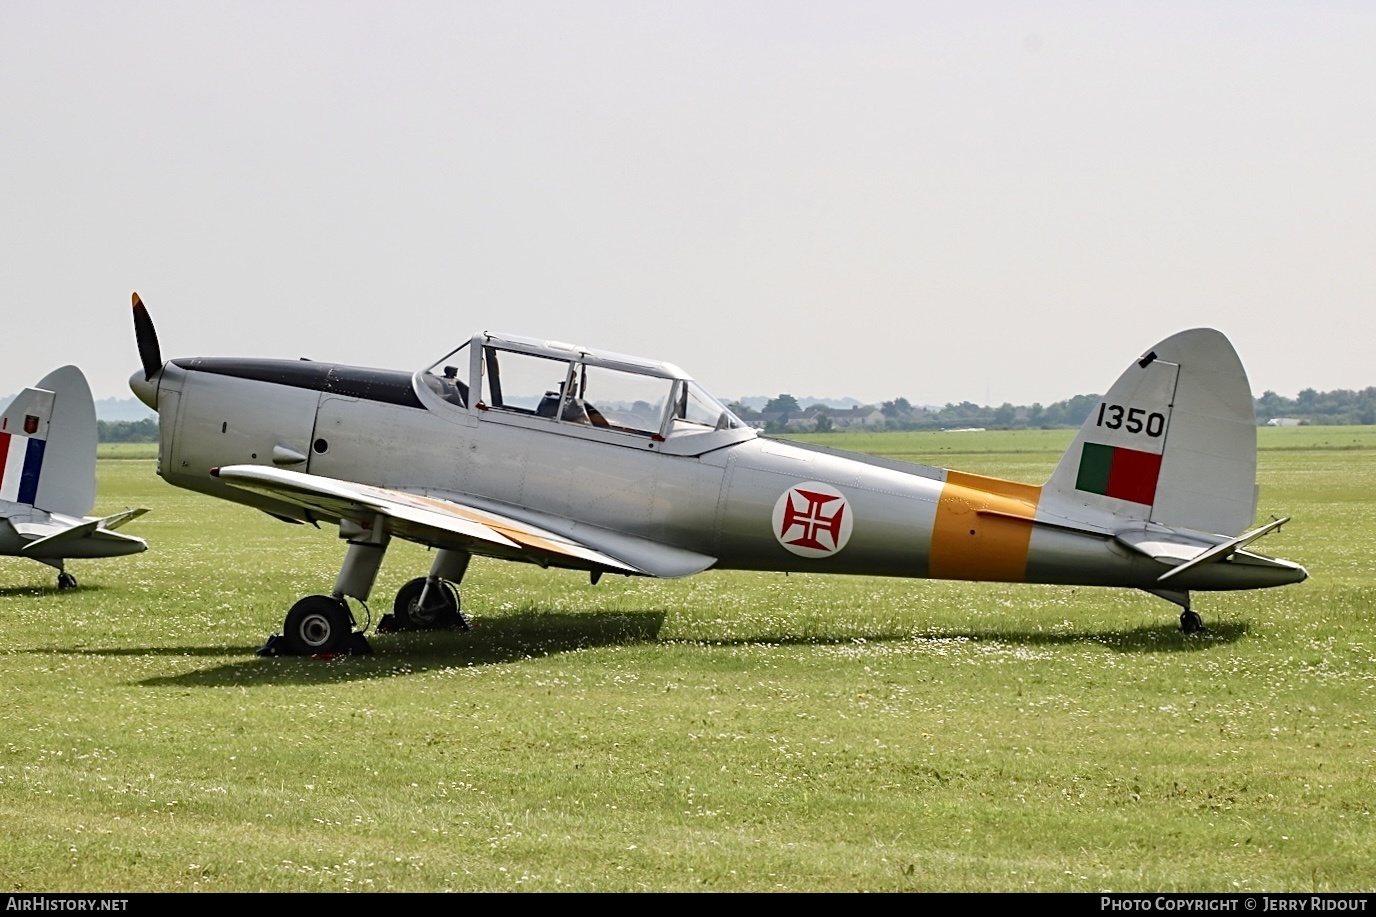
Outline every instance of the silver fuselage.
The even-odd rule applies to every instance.
[[[1150,590],[1164,566],[1103,536],[1057,526],[1067,507],[1039,505],[1040,488],[937,469],[811,449],[733,429],[676,442],[443,402],[410,374],[284,361],[195,359],[167,362],[155,384],[160,423],[159,474],[171,484],[250,506],[283,518],[320,522],[297,507],[226,485],[211,474],[213,468],[244,464],[276,465],[315,475],[463,501],[535,523],[554,517],[710,556],[720,568],[1139,587]],[[841,549],[799,553],[784,542],[809,530],[780,524],[781,501],[820,483],[841,496],[850,519]],[[1277,585],[1304,577],[1270,567],[1212,563],[1179,577],[1174,589],[1233,589]],[[828,549],[837,545],[836,526],[819,536]],[[787,511],[794,520],[811,508],[800,502]],[[825,520],[838,504],[832,501],[813,515]]]

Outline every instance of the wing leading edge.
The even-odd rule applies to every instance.
[[[334,522],[347,521],[367,528],[376,525],[380,516],[389,534],[424,545],[463,550],[476,554],[553,566],[672,578],[700,572],[715,563],[715,558],[620,533],[600,530],[521,509],[524,519],[457,501],[451,497],[443,499],[279,468],[254,465],[232,465],[213,470],[212,474],[231,486],[303,508],[323,520]],[[532,523],[528,518],[538,518],[543,524]]]

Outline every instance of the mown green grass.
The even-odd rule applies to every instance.
[[[343,550],[334,535],[169,488],[146,457],[100,462],[100,513],[143,504],[154,511],[128,526],[152,545],[142,556],[70,564],[84,588],[58,593],[48,567],[0,558],[0,825],[0,882],[7,891],[434,891],[438,890],[985,891],[1376,891],[1375,579],[1376,431],[1366,427],[1262,430],[1260,519],[1291,514],[1294,521],[1256,546],[1307,565],[1312,579],[1280,590],[1198,596],[1208,634],[1179,635],[1174,606],[1144,594],[1115,590],[712,572],[678,581],[603,578],[476,560],[462,590],[476,631],[372,636],[374,655],[326,661],[254,655],[296,597],[331,588]],[[875,445],[833,436],[822,441],[1038,483],[1050,472],[1071,431],[1021,433],[883,435]],[[386,612],[395,589],[428,566],[425,550],[394,543],[374,594],[372,618]]]

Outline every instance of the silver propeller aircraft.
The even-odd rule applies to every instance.
[[[30,558],[58,569],[57,587],[66,590],[78,586],[75,577],[65,569],[65,560],[121,556],[146,551],[146,541],[113,530],[148,511],[140,507],[100,518],[87,515],[94,508],[96,489],[97,420],[92,396],[84,374],[76,365],[59,367],[16,396],[0,418],[0,555]]]
[[[1212,329],[1185,330],[1164,340],[1133,362],[1102,398],[1045,485],[1039,486],[760,437],[677,366],[579,346],[494,333],[479,333],[424,369],[408,373],[311,361],[199,357],[163,361],[148,310],[133,294],[135,334],[142,363],[129,385],[160,417],[159,473],[168,483],[259,509],[284,521],[335,525],[348,550],[331,593],[304,597],[287,612],[283,634],[259,651],[314,655],[367,649],[346,599],[366,602],[392,537],[427,545],[436,552],[428,573],[406,582],[395,598],[390,625],[398,629],[467,626],[457,591],[473,554],[589,572],[594,583],[605,573],[677,578],[717,568],[1122,587],[1142,589],[1177,604],[1186,633],[1204,627],[1190,600],[1191,591],[1252,589],[1301,582],[1304,567],[1247,550],[1286,518],[1252,528],[1256,511],[1256,429],[1252,395],[1242,365],[1227,338]]]

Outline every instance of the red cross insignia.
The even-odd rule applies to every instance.
[[[830,556],[841,550],[849,539],[853,523],[853,514],[845,496],[834,487],[818,482],[806,482],[792,487],[778,498],[773,513],[773,531],[784,548],[797,555],[814,558]]]

